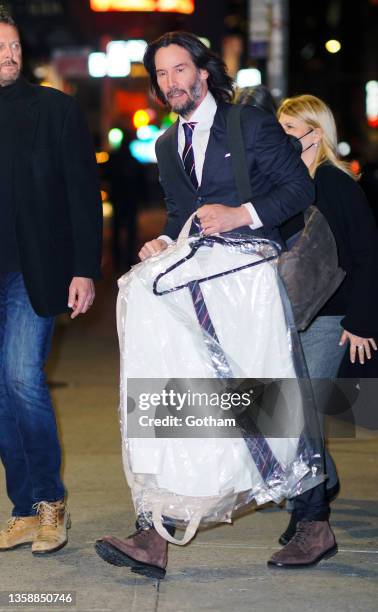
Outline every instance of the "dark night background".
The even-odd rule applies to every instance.
[[[377,157],[378,143],[378,129],[368,126],[365,113],[365,86],[367,81],[378,79],[378,0],[320,0],[316,2],[297,0],[290,0],[289,6],[288,95],[311,93],[319,96],[329,103],[337,119],[340,140],[347,140],[352,146],[351,155],[363,162],[372,161]],[[187,29],[209,38],[214,49],[221,52],[224,36],[236,35],[241,37],[243,47],[241,67],[258,66],[264,74],[264,62],[248,56],[248,0],[196,0],[194,15],[130,13],[96,13],[90,10],[89,0],[11,0],[2,3],[9,7],[20,26],[24,48],[25,73],[34,80],[32,68],[37,61],[48,61],[51,52],[56,49],[86,46],[99,51],[103,35],[113,39],[128,38],[142,38],[148,41],[170,29]],[[98,86],[89,80],[71,83],[71,91],[79,96],[92,118],[100,104]],[[325,50],[324,43],[330,38],[339,39],[343,47],[339,53],[332,55]],[[138,78],[137,89],[146,89],[147,81]],[[127,92],[133,87],[130,83],[122,85]]]

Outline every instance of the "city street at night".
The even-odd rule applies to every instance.
[[[378,0],[303,2],[296,0],[0,0],[0,611],[109,612],[377,612],[378,603]]]

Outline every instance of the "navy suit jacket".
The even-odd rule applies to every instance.
[[[247,164],[251,183],[252,203],[263,224],[262,228],[253,231],[248,228],[239,228],[234,231],[251,232],[257,236],[272,239],[282,244],[278,228],[281,224],[313,203],[315,196],[313,182],[306,168],[278,122],[273,116],[253,107],[245,106],[241,115],[242,131],[245,144]],[[235,207],[241,205],[234,178],[226,133],[227,115],[232,105],[219,101],[210,134],[204,164],[201,185],[195,189],[186,173],[178,151],[178,133],[179,121],[170,127],[156,142],[156,152],[161,183],[164,191],[168,215],[167,223],[162,233],[176,239],[185,222],[192,213],[202,205],[215,203]]]

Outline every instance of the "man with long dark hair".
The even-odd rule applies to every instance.
[[[240,204],[234,179],[226,135],[226,120],[233,94],[233,84],[221,59],[209,49],[194,34],[183,32],[170,32],[151,43],[146,50],[144,64],[150,76],[152,93],[164,104],[179,115],[178,121],[157,140],[156,149],[161,183],[165,192],[168,215],[168,220],[163,232],[164,236],[146,243],[140,252],[141,260],[165,248],[171,239],[176,239],[185,221],[196,210],[205,234],[235,230],[252,231],[255,235],[280,241],[278,228],[281,223],[309,205],[313,198],[313,186],[306,176],[304,166],[293,151],[276,120],[255,108],[246,108],[242,115],[243,132],[246,140],[247,158],[254,197],[253,202]]]
[[[194,34],[183,32],[170,32],[148,45],[144,59],[144,64],[150,76],[152,91],[158,99],[179,115],[178,121],[157,140],[156,149],[161,183],[165,193],[168,218],[162,235],[144,245],[138,256],[143,260],[165,249],[169,243],[177,238],[182,227],[192,213],[196,212],[204,234],[211,234],[234,230],[280,241],[278,227],[289,218],[308,207],[314,198],[314,189],[307,170],[274,117],[256,108],[245,107],[242,114],[242,127],[245,140],[246,155],[253,197],[253,202],[240,202],[233,174],[226,133],[227,117],[233,96],[233,84],[221,59],[210,50]],[[97,542],[96,549],[99,555],[111,564],[130,566],[135,573],[158,577],[164,575],[167,562],[167,542],[160,537],[154,528],[150,516],[138,517],[137,532],[125,540],[107,536]]]

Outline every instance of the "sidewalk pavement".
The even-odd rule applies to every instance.
[[[122,471],[118,422],[118,355],[114,309],[116,294],[115,282],[108,280],[103,283],[96,304],[87,316],[73,322],[63,319],[58,322],[48,373],[53,392],[64,450],[64,475],[72,518],[69,544],[55,555],[33,558],[28,547],[0,554],[0,610],[8,611],[16,606],[5,606],[6,592],[76,592],[76,605],[22,606],[28,610],[72,610],[94,612],[120,610],[128,612],[213,612],[248,611],[315,612],[376,611],[378,595],[378,432],[358,428],[357,439],[339,438],[331,440],[330,448],[338,467],[342,484],[340,496],[333,505],[332,522],[339,544],[340,554],[314,568],[302,571],[269,570],[265,562],[278,547],[277,539],[287,523],[288,515],[284,510],[269,508],[248,514],[234,523],[203,531],[186,547],[171,547],[167,577],[161,583],[132,574],[127,568],[117,568],[103,562],[94,552],[93,543],[97,537],[107,534],[125,535],[133,531],[134,517],[132,503]],[[0,518],[2,525],[9,517],[10,505],[5,493],[3,473],[0,468]]]

